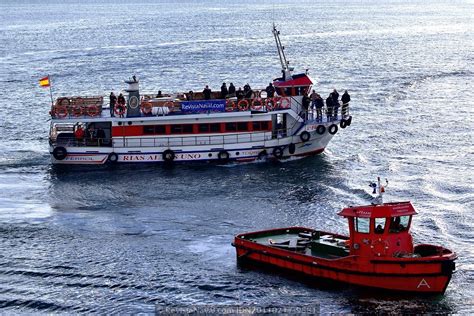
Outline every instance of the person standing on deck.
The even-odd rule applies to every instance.
[[[110,95],[109,100],[110,98],[110,116],[113,117],[114,117],[114,113],[115,107],[117,100],[117,98],[113,92],[111,92]]]
[[[339,105],[339,94],[335,88],[332,93],[332,98],[333,112],[334,120],[337,120]]]
[[[265,90],[267,94],[267,98],[272,98],[274,97],[275,89],[272,83],[269,83],[269,84],[266,88]]]
[[[322,122],[322,110],[324,106],[324,102],[320,95],[318,94],[317,93],[316,104],[316,111],[317,115],[316,119],[318,122]]]
[[[342,103],[342,107],[341,114],[343,118],[347,115],[350,99],[351,101],[350,96],[347,90],[345,90],[345,91],[341,98]]]
[[[308,112],[310,105],[311,100],[310,99],[307,94],[304,94],[302,98],[302,103],[303,111],[302,109],[303,115],[303,119],[306,120],[308,119]]]
[[[236,89],[232,82],[231,82],[228,89],[228,93],[229,97],[235,97]]]
[[[236,93],[237,100],[241,100],[243,99],[245,94],[241,87],[239,87]]]
[[[226,98],[228,94],[228,90],[225,82],[224,82],[221,87],[221,92],[220,97],[221,99],[225,99]]]
[[[252,95],[252,91],[250,86],[248,83],[244,86],[244,90],[245,98],[250,99],[251,99]]]
[[[205,100],[209,100],[211,99],[211,95],[212,91],[211,90],[208,86],[209,85],[206,85],[204,90],[203,91],[204,98]]]
[[[312,92],[310,96],[311,102],[311,107],[313,115],[313,119],[314,117],[314,112],[316,108],[316,104],[317,96],[318,94],[314,91],[316,90],[312,90]]]
[[[326,100],[326,110],[327,120],[328,122],[332,120],[333,110],[333,100],[332,93],[330,93]]]
[[[125,110],[125,106],[126,102],[124,97],[122,93],[120,93],[117,100],[119,113],[120,113],[120,118],[123,118],[124,116]]]

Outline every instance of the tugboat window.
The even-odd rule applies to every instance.
[[[386,220],[385,218],[375,218],[375,227],[374,232],[377,234],[381,234],[383,233],[385,228]]]
[[[406,231],[408,228],[408,227],[410,220],[410,216],[406,215],[408,216],[404,216],[392,217],[390,223],[390,232],[397,233],[402,231]]]
[[[369,233],[369,226],[370,218],[360,218],[356,217],[355,219],[355,223],[356,231],[360,233]]]

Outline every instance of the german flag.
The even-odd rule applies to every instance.
[[[50,87],[50,83],[49,76],[43,78],[42,77],[39,81],[40,86],[43,87]]]

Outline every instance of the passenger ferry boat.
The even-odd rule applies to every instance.
[[[413,239],[409,231],[412,223],[412,216],[417,214],[411,202],[382,203],[381,197],[383,192],[379,191],[379,204],[363,206],[351,206],[343,209],[338,215],[347,218],[349,226],[349,236],[303,227],[289,227],[239,234],[235,238],[232,244],[236,249],[238,263],[253,263],[265,268],[274,267],[290,273],[316,279],[321,278],[362,286],[404,292],[435,293],[444,293],[455,269],[456,254],[443,246],[424,244],[413,245]]]
[[[303,95],[311,92],[313,81],[307,73],[293,74],[285,55],[278,32],[274,26],[273,31],[282,67],[282,77],[272,80],[276,94],[270,98],[264,89],[254,91],[247,98],[237,99],[233,94],[222,98],[219,92],[213,92],[210,99],[205,99],[203,93],[178,93],[161,96],[141,95],[137,79],[125,81],[128,86],[125,92],[124,104],[118,104],[112,109],[105,110],[104,97],[62,97],[57,99],[51,109],[51,123],[49,139],[51,156],[53,164],[89,164],[155,162],[192,162],[202,161],[224,163],[231,161],[241,162],[270,159],[279,160],[322,153],[338,129],[351,125],[352,117],[349,112],[349,103],[341,104],[340,114],[325,111],[323,118],[317,118],[313,111],[305,112],[302,105]]]

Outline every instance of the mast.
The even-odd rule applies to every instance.
[[[284,47],[281,43],[280,37],[279,36],[280,32],[276,29],[276,25],[274,23],[273,26],[273,35],[274,35],[277,48],[282,68],[282,72],[284,76],[284,79],[291,78],[291,69],[288,67],[289,63],[284,52]]]

